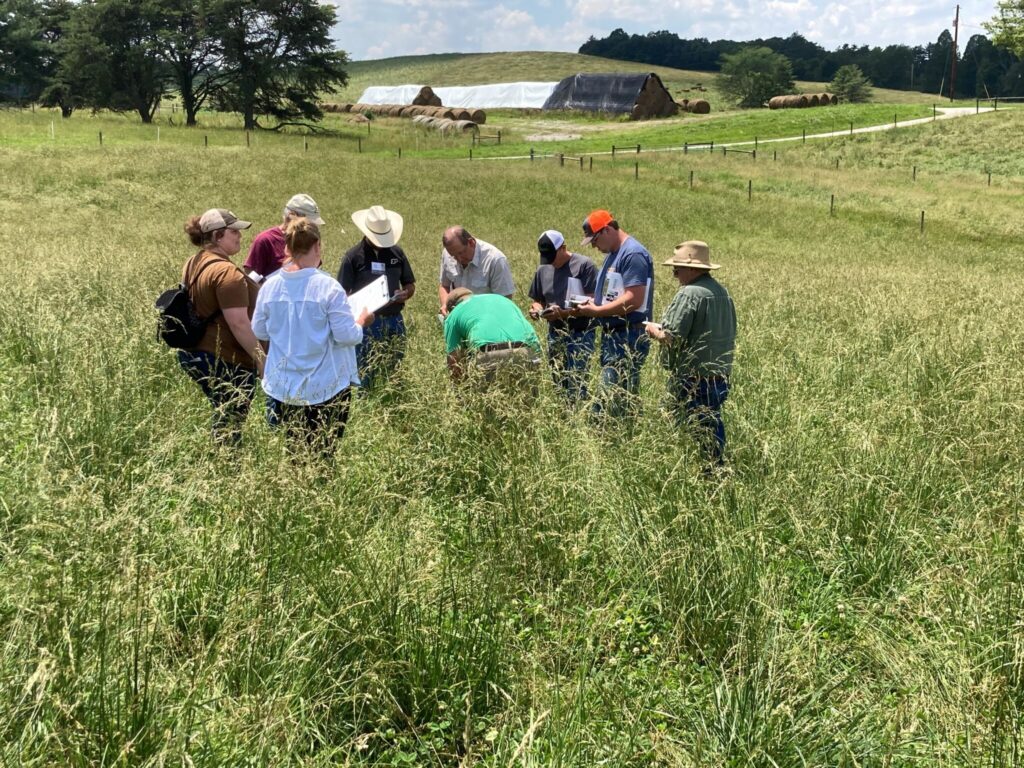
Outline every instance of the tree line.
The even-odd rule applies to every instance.
[[[0,0],[0,101],[17,104],[36,103],[59,108],[65,118],[81,108],[136,112],[144,123],[151,123],[163,97],[173,92],[180,97],[186,124],[193,127],[202,108],[241,113],[246,129],[273,128],[322,118],[318,95],[335,91],[347,82],[345,53],[335,49],[329,33],[336,20],[334,7],[312,0],[7,0]]]
[[[719,72],[725,56],[736,54],[747,47],[767,48],[786,57],[791,63],[795,79],[822,82],[832,80],[841,67],[855,65],[878,87],[948,95],[954,41],[948,30],[944,30],[935,42],[924,46],[892,45],[881,47],[842,45],[830,51],[796,33],[784,38],[778,37],[742,42],[727,40],[710,41],[705,38],[683,39],[674,33],[660,31],[639,35],[617,29],[601,40],[591,36],[578,53],[675,68]],[[998,46],[985,35],[972,35],[958,53],[955,92],[960,97],[1024,96],[1024,62],[1020,59],[1021,52]],[[1020,5],[1020,0],[1006,0],[1007,4]]]

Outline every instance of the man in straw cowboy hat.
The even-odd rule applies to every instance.
[[[687,423],[695,429],[700,446],[712,468],[723,464],[726,438],[721,410],[729,391],[729,377],[732,369],[737,324],[734,303],[726,288],[711,276],[710,272],[721,266],[710,261],[709,245],[700,241],[688,241],[675,246],[674,255],[663,264],[671,267],[680,287],[665,313],[661,324],[647,323],[647,333],[664,345],[662,359],[669,372],[668,390],[671,406],[679,423]]]
[[[244,266],[250,272],[250,276],[258,284],[282,267],[285,261],[285,231],[289,222],[297,217],[305,217],[319,227],[325,225],[316,202],[309,195],[300,193],[291,197],[285,205],[281,224],[260,232],[254,239],[250,247]]]
[[[403,216],[375,204],[367,209],[356,211],[350,218],[363,235],[362,240],[346,252],[339,269],[338,280],[344,290],[350,295],[368,285],[382,276],[386,276],[392,301],[376,312],[374,322],[364,329],[363,341],[356,349],[357,363],[363,388],[369,389],[382,377],[390,377],[405,355],[406,330],[402,314],[405,304],[415,293],[415,278],[407,256],[398,244],[403,230]]]

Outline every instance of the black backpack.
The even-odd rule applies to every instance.
[[[199,318],[190,297],[190,291],[204,270],[217,260],[212,260],[203,265],[188,286],[184,281],[176,287],[162,292],[154,304],[158,314],[157,339],[174,349],[189,349],[195,347],[201,340],[209,323],[221,313],[219,309],[206,318]]]

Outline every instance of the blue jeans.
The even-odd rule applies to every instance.
[[[363,340],[356,348],[357,364],[362,388],[370,389],[379,378],[389,378],[404,357],[406,345],[406,331],[403,318],[400,314],[393,316],[376,316],[372,324],[363,329]]]
[[[267,423],[273,428],[283,426],[289,438],[304,440],[310,448],[317,449],[324,457],[332,454],[338,441],[343,438],[349,414],[351,397],[351,387],[347,387],[323,403],[311,405],[300,405],[290,404],[268,397],[267,408]]]
[[[719,465],[724,463],[726,436],[722,408],[728,396],[729,386],[728,380],[723,377],[705,378],[701,377],[671,377],[669,383],[669,391],[676,417],[681,426],[689,427],[693,431],[699,447],[710,464]]]
[[[562,328],[549,327],[548,336],[548,358],[555,383],[571,404],[576,405],[588,398],[587,375],[590,361],[595,349],[596,331],[592,328],[584,330],[574,330],[566,327]]]
[[[595,404],[595,413],[606,412],[618,418],[639,409],[639,390],[641,370],[650,350],[650,338],[641,324],[616,328],[604,328],[602,332],[600,352],[601,371],[599,396]]]
[[[249,410],[256,388],[256,372],[252,369],[227,363],[210,352],[195,350],[178,350],[177,355],[180,366],[200,387],[213,408],[212,431],[215,440],[235,445],[241,440],[241,429]]]

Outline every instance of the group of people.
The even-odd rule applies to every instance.
[[[399,244],[404,222],[399,214],[376,205],[351,215],[363,238],[344,255],[336,280],[321,270],[320,210],[311,196],[298,194],[285,205],[282,222],[255,237],[242,269],[230,259],[240,251],[242,230],[252,226],[225,209],[213,209],[186,222],[186,233],[200,250],[184,265],[182,278],[198,315],[209,322],[197,347],[178,351],[180,364],[206,394],[214,408],[214,435],[219,439],[236,442],[260,377],[267,400],[268,423],[283,426],[328,451],[344,433],[354,386],[366,388],[393,375],[405,353],[404,305],[415,295],[415,278],[409,260]],[[572,408],[591,402],[594,415],[636,418],[641,370],[654,340],[662,346],[662,360],[669,372],[668,399],[679,421],[693,428],[710,467],[724,463],[725,433],[721,407],[728,395],[736,331],[735,309],[729,293],[710,273],[720,266],[711,262],[707,244],[697,241],[682,242],[666,262],[681,285],[659,324],[653,321],[654,265],[648,250],[623,229],[608,210],[594,210],[583,220],[583,241],[605,254],[600,268],[589,257],[569,251],[564,235],[552,228],[538,238],[539,264],[529,289],[529,318],[547,323],[547,358],[555,384]],[[543,351],[533,326],[512,299],[517,289],[505,254],[460,226],[451,226],[443,233],[438,294],[449,372],[455,383],[471,377],[485,386],[500,379],[535,387]],[[347,298],[385,275],[390,303],[354,316]],[[592,399],[588,390],[590,360],[599,349],[599,387]]]

